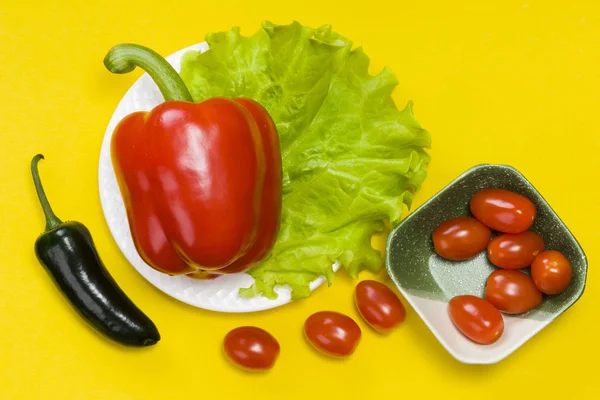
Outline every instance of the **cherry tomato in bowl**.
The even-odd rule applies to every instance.
[[[355,303],[360,314],[372,328],[381,333],[388,333],[404,321],[406,312],[404,307],[397,295],[385,284],[372,280],[363,280],[355,287]]]
[[[564,291],[569,285],[572,279],[572,268],[571,264],[563,254],[554,250],[550,250],[541,253],[536,256],[531,267],[531,274],[536,287],[544,293],[549,295],[558,294]]]
[[[495,271],[488,277],[485,290],[485,299],[495,306],[498,310],[508,314],[517,314],[524,313],[533,309],[542,303],[542,293],[535,285],[531,277],[525,273],[515,270],[501,270]]]
[[[478,191],[471,199],[470,204],[470,209],[472,213],[477,219],[490,228],[497,231],[505,233],[518,233],[526,231],[532,226],[537,212],[534,203],[527,198],[514,192],[503,189],[493,188],[489,188]]]
[[[323,311],[312,314],[305,322],[304,330],[307,340],[318,350],[324,354],[335,357],[346,357],[353,354],[361,338],[361,330],[357,323],[347,315],[331,311]]]
[[[527,267],[531,265],[536,255],[543,251],[545,247],[544,241],[537,233],[530,231],[526,231],[518,234],[501,234],[490,241],[487,250],[489,260],[495,265],[501,268],[508,269],[519,269]]]
[[[491,230],[475,218],[463,216],[444,221],[433,230],[432,236],[435,252],[442,257],[451,260],[465,260],[473,257],[486,249],[491,237]]]
[[[498,310],[489,302],[481,298],[470,295],[460,295],[452,298],[448,304],[448,310],[451,321],[461,333],[471,340],[477,343],[486,345],[494,343],[500,338],[504,330],[504,321],[502,316]]]
[[[250,326],[246,326],[236,328],[229,332],[224,339],[223,347],[226,355],[233,363],[245,369],[252,370],[267,370],[272,368],[280,353],[280,346],[277,340],[269,333],[261,328]]]

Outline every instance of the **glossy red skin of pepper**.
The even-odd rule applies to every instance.
[[[243,272],[254,266],[265,257],[274,245],[279,231],[280,223],[282,192],[282,180],[281,157],[279,149],[279,137],[273,120],[260,104],[252,100],[241,98],[233,100],[248,109],[258,126],[262,141],[265,157],[265,173],[263,191],[261,202],[261,212],[258,224],[258,236],[252,248],[243,256],[231,264],[219,270],[210,272],[205,271],[189,274],[190,277],[197,279],[213,279],[219,275]]]
[[[173,275],[220,270],[229,267],[228,273],[243,271],[251,267],[271,250],[278,232],[281,207],[281,163],[276,130],[266,110],[253,100],[214,98],[198,103],[182,101],[169,101],[161,104],[148,113],[138,112],[126,116],[116,128],[111,143],[112,161],[126,209],[130,227],[136,248],[144,261],[155,269]],[[267,162],[274,171],[267,171]]]

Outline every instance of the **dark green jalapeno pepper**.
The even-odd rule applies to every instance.
[[[77,312],[92,326],[106,336],[126,346],[150,346],[160,341],[160,335],[155,325],[123,292],[106,269],[97,252],[90,232],[82,223],[74,221],[62,222],[54,213],[47,199],[40,180],[37,163],[44,155],[38,154],[32,159],[31,169],[36,190],[46,218],[46,229],[35,241],[35,254],[59,289],[66,297]]]

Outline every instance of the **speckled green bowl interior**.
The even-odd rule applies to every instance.
[[[456,295],[467,294],[483,296],[486,279],[495,268],[488,260],[485,252],[470,260],[459,262],[442,259],[434,252],[431,234],[435,227],[447,219],[463,215],[469,215],[469,201],[476,192],[484,188],[502,188],[516,192],[527,197],[535,203],[538,213],[534,224],[531,229],[541,235],[546,244],[546,248],[560,251],[571,261],[573,269],[573,279],[568,289],[560,295],[545,296],[542,304],[534,310],[518,317],[539,320],[552,320],[570,306],[582,295],[585,286],[587,270],[587,261],[583,250],[569,230],[536,189],[514,168],[502,165],[490,165],[486,164],[473,167],[455,180],[420,207],[414,211],[393,230],[388,238],[387,251],[387,268],[391,277],[399,288],[407,294],[422,298],[446,301]]]

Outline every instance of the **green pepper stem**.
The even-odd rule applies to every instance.
[[[192,97],[180,76],[174,68],[160,55],[154,51],[146,47],[134,44],[125,43],[114,46],[107,54],[104,59],[104,64],[111,73],[122,74],[133,71],[137,65],[148,73],[158,87],[166,101],[177,100],[193,102]]]
[[[48,201],[39,177],[38,164],[39,160],[44,159],[44,157],[42,154],[38,154],[33,157],[31,164],[31,170],[35,187],[37,192],[38,197],[42,207],[46,220],[46,226],[45,230],[48,231],[53,229],[63,223],[54,213]]]

